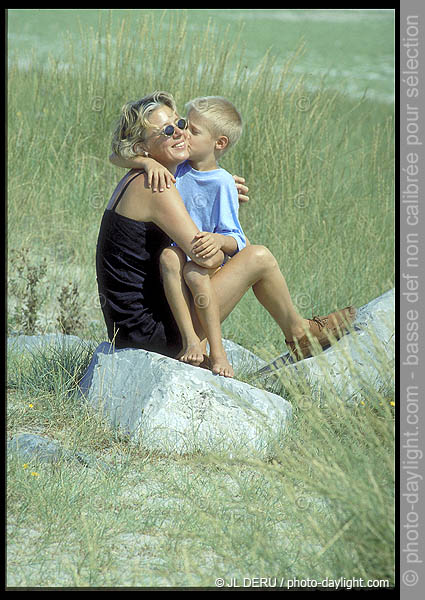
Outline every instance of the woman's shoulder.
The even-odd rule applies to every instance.
[[[115,212],[133,220],[140,221],[149,220],[150,210],[150,203],[153,193],[148,184],[146,173],[142,170],[131,170],[124,176],[117,187],[118,192],[115,196]]]
[[[142,170],[132,169],[125,173],[118,183],[114,191],[113,196],[117,197],[123,194],[130,187],[134,188],[137,183],[144,182],[146,173]]]
[[[132,197],[136,197],[147,201],[151,199],[155,194],[149,185],[147,175],[144,170],[137,170],[133,169],[126,175],[123,188],[124,193],[123,196]]]
[[[173,182],[170,188],[167,188],[160,192],[158,191],[153,191],[148,181],[147,175],[144,171],[140,171],[131,178],[130,179],[130,184],[128,187],[128,196],[135,196],[148,202],[155,203],[158,199],[176,195],[178,192],[175,184]]]

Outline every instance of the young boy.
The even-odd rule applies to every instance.
[[[240,115],[232,103],[222,97],[208,96],[190,101],[186,106],[189,129],[189,160],[179,165],[175,177],[151,158],[141,156],[130,160],[111,155],[110,159],[113,164],[127,168],[145,169],[154,192],[158,183],[160,191],[174,182],[192,219],[199,229],[193,249],[203,257],[211,257],[221,249],[228,258],[244,248],[248,242],[241,228],[238,217],[238,194],[233,176],[219,166],[218,161],[228,149],[238,141],[242,131],[242,121]],[[174,243],[170,248],[165,249],[161,256],[161,271],[165,293],[182,336],[183,348],[178,360],[200,366],[206,352],[206,340],[201,342],[195,331],[190,310],[191,299],[184,284],[190,288],[197,316],[210,346],[209,362],[213,373],[233,378],[233,370],[228,360],[222,342],[219,309],[210,280],[214,272],[199,266],[188,258]]]

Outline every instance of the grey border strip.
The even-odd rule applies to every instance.
[[[424,551],[425,533],[425,502],[423,485],[424,465],[423,461],[425,433],[424,429],[425,351],[425,263],[424,248],[425,226],[424,198],[425,194],[424,126],[425,120],[425,48],[424,42],[425,20],[425,6],[422,0],[405,0],[400,6],[400,229],[400,294],[399,298],[400,332],[399,462],[400,508],[399,536],[400,548],[400,598],[415,599],[422,597],[425,581]]]

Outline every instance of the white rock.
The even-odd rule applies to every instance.
[[[96,349],[90,365],[80,383],[81,391],[89,405],[102,412],[112,425],[150,449],[168,453],[189,453],[199,451],[216,451],[234,454],[258,452],[262,454],[266,452],[270,442],[282,434],[291,415],[291,405],[282,397],[231,378],[213,375],[210,371],[182,363],[159,354],[137,349],[122,349],[112,352],[110,343],[104,342]]]
[[[231,340],[223,339],[223,344],[227,357],[235,372],[250,373],[268,364],[264,360],[245,348]],[[207,351],[209,354],[209,345],[207,342]]]
[[[280,377],[303,376],[310,386],[313,396],[319,396],[323,388],[333,390],[337,398],[346,401],[351,401],[359,397],[365,389],[379,389],[393,382],[395,347],[395,295],[392,289],[365,305],[359,308],[353,325],[354,331],[346,335],[318,355],[298,362],[293,362],[287,353],[279,357],[258,371],[259,380],[276,375]]]

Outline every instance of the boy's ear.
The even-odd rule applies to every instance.
[[[216,150],[222,151],[223,150],[228,146],[229,142],[229,141],[228,137],[223,135],[224,136],[220,136],[216,141]]]

